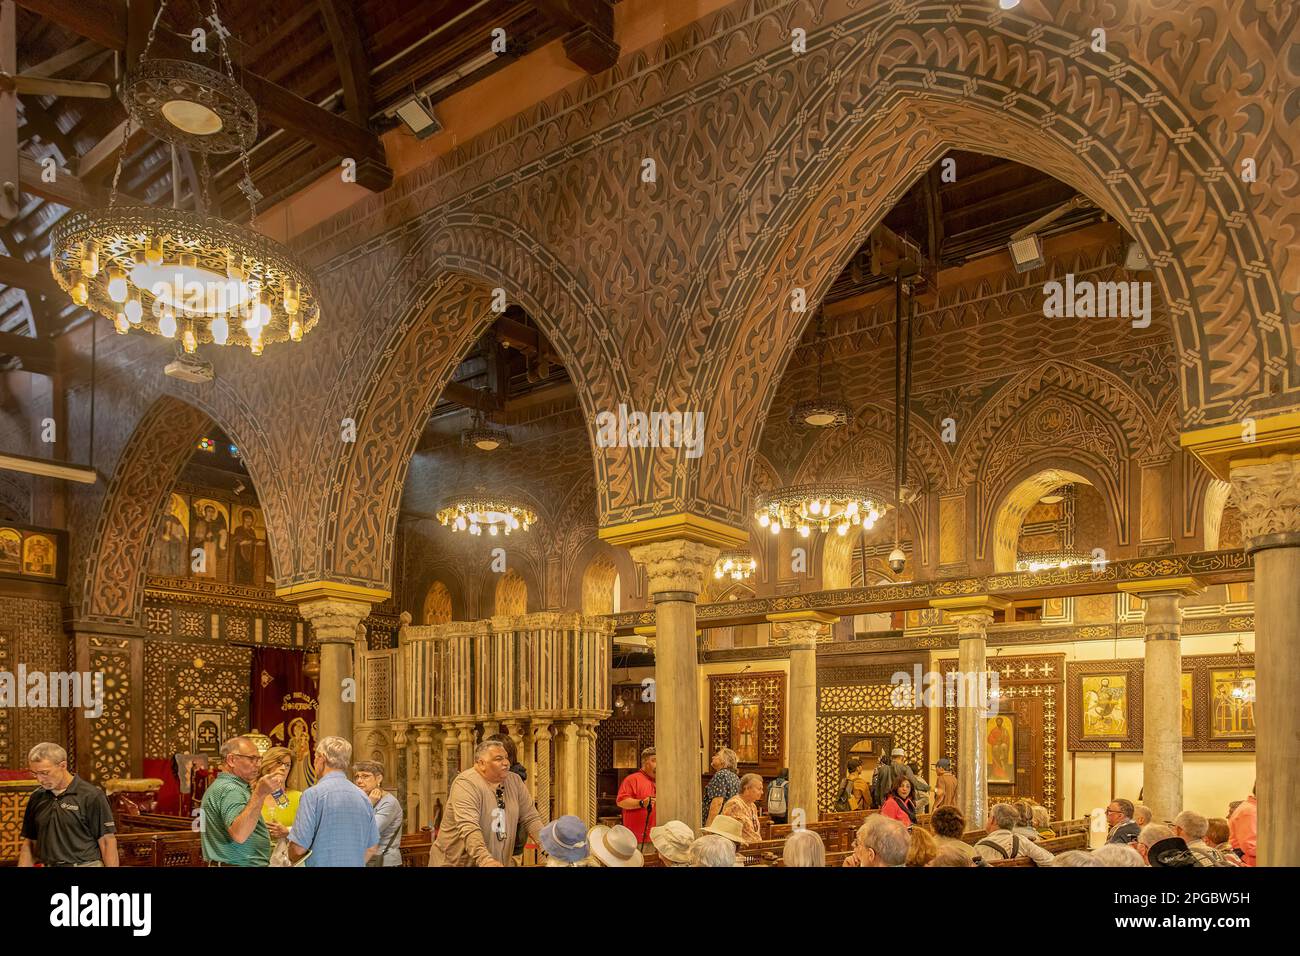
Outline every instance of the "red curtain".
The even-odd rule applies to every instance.
[[[250,710],[250,726],[271,738],[273,745],[289,747],[294,757],[294,765],[289,782],[291,789],[304,789],[314,781],[310,760],[317,741],[316,709],[317,703],[315,683],[303,673],[303,652],[276,648],[258,647],[253,650],[251,676],[252,698]]]

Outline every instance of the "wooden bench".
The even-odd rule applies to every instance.
[[[185,831],[193,831],[197,817],[189,818],[160,814],[137,814],[135,815],[123,815],[117,821],[117,830],[119,834],[130,832]]]
[[[399,844],[403,867],[427,867],[432,843],[432,830],[424,829],[416,833],[403,834]]]
[[[120,865],[144,867],[202,867],[206,865],[202,858],[200,833],[196,831],[165,831],[161,832],[133,832],[119,834],[117,838]]]

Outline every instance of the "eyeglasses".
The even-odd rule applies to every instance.
[[[239,753],[235,752],[235,753],[230,754],[230,756],[241,757],[245,759],[256,760],[260,760],[260,755],[256,754],[251,755]]]

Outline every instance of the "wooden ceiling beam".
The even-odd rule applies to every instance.
[[[11,256],[0,256],[0,284],[15,287],[31,292],[52,296],[62,294],[49,269],[48,263],[40,264]]]
[[[9,332],[0,332],[0,355],[8,355],[18,358],[24,370],[41,374],[51,374],[57,369],[56,351],[52,340],[29,337]]]
[[[373,191],[381,191],[392,184],[393,173],[387,162],[382,143],[377,134],[308,101],[289,90],[245,70],[239,74],[240,83],[258,105],[260,118],[267,123],[329,149],[337,156],[353,159],[356,163],[358,184]],[[118,0],[16,0],[19,5],[110,49],[125,50],[128,38],[128,8]],[[192,59],[188,41],[160,30],[154,41],[158,55]],[[78,168],[78,174],[87,179],[85,169]]]
[[[373,110],[373,98],[369,80],[370,68],[362,36],[351,0],[320,0],[319,6],[334,52],[343,86],[345,103],[353,122],[362,127],[366,127]]]
[[[608,0],[534,0],[534,5],[546,18],[570,31],[563,39],[566,56],[593,76],[610,68],[618,61],[620,49],[614,38],[613,10]]]

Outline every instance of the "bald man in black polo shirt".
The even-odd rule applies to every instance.
[[[40,743],[29,753],[29,767],[41,786],[33,792],[26,807],[21,833],[19,867],[32,867],[37,858],[46,866],[96,866],[117,867],[119,863],[114,821],[109,803],[103,791],[69,772],[65,750],[54,743]]]

